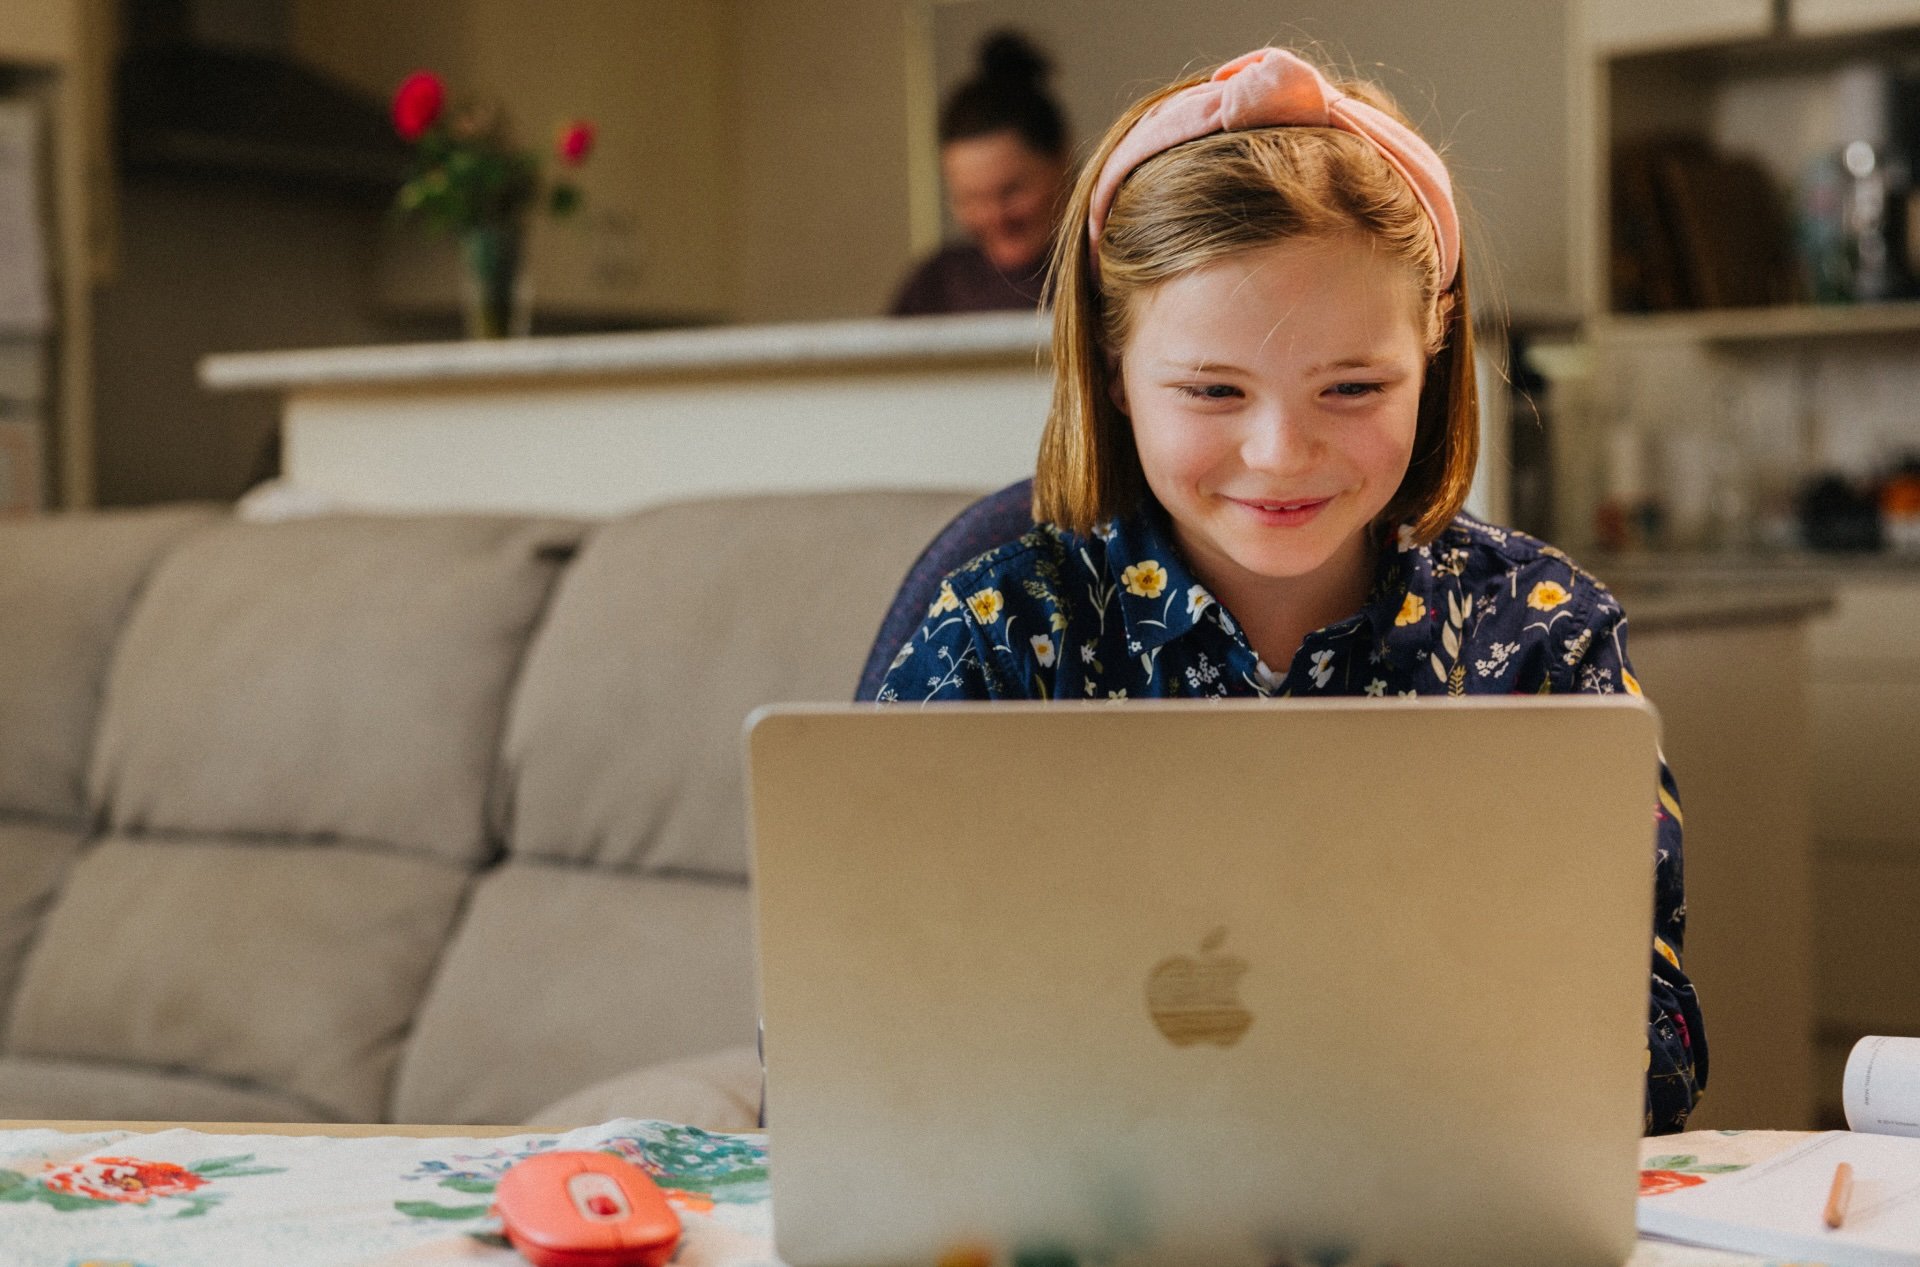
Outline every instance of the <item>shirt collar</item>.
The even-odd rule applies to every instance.
[[[1116,588],[1130,640],[1139,643],[1142,652],[1156,648],[1190,631],[1211,608],[1218,619],[1218,603],[1187,566],[1175,544],[1164,512],[1154,505],[1132,515],[1123,516],[1095,533],[1106,536],[1107,578]]]
[[[1094,533],[1105,539],[1108,578],[1116,588],[1130,639],[1139,642],[1141,652],[1166,644],[1206,620],[1234,632],[1217,601],[1188,567],[1174,541],[1165,511],[1152,504],[1138,512],[1112,521]],[[1409,527],[1388,534],[1378,551],[1374,579],[1365,604],[1360,611],[1328,628],[1369,626],[1373,641],[1411,648],[1425,645],[1431,636],[1435,551],[1443,545],[1411,546]]]
[[[1443,621],[1462,625],[1468,601],[1461,579],[1467,561],[1466,544],[1456,527],[1450,525],[1431,544],[1413,545],[1411,525],[1403,525],[1384,543],[1374,586],[1366,611],[1374,644],[1383,657],[1414,673],[1431,658],[1432,649],[1440,640]]]

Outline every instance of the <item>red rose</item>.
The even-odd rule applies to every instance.
[[[445,102],[445,87],[441,78],[432,72],[418,71],[408,76],[399,87],[393,100],[393,119],[399,135],[407,141],[417,141],[439,117]]]
[[[562,129],[557,141],[557,151],[562,160],[569,165],[578,165],[589,155],[595,140],[595,126],[591,121],[577,120]]]

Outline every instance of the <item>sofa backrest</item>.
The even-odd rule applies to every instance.
[[[900,579],[927,541],[975,495],[967,493],[861,492],[712,500],[652,509],[596,528],[559,586],[521,674],[504,743],[499,807],[506,862],[482,879],[421,1014],[404,1060],[393,1113],[402,1121],[514,1121],[586,1083],[655,1062],[753,1041],[755,1008],[741,725],[753,707],[782,700],[849,701],[865,657]]]
[[[494,847],[487,834],[486,800],[509,693],[553,580],[578,540],[577,526],[514,519],[450,516],[410,518],[339,517],[272,524],[235,523],[186,543],[166,560],[129,627],[114,668],[92,768],[93,796],[120,833],[191,832],[356,844],[471,866],[485,860]]]
[[[502,835],[513,855],[654,873],[683,873],[741,881],[747,870],[742,724],[752,709],[775,700],[850,701],[873,636],[906,569],[938,529],[973,498],[970,493],[862,492],[714,500],[658,508],[603,526],[588,540],[561,585],[522,675],[506,736]]]
[[[581,533],[576,526],[513,519],[457,517],[333,518],[268,525],[228,522],[187,537],[161,562],[126,626],[110,674],[90,767],[89,809],[106,831],[75,868],[48,911],[12,1004],[7,1054],[45,1060],[116,1062],[197,1073],[285,1095],[307,1117],[377,1120],[385,1107],[395,1058],[477,868],[497,853],[486,810],[509,691],[553,580]]]
[[[22,959],[37,930],[41,910],[77,856],[88,825],[87,766],[110,659],[125,618],[152,568],[167,548],[186,535],[221,519],[215,508],[182,508],[0,522],[0,1018],[12,993]]]
[[[162,510],[0,521],[0,711],[0,815],[76,823],[87,815],[86,772],[110,658],[126,617],[147,577],[164,552],[187,534],[223,519],[214,508],[183,507]]]

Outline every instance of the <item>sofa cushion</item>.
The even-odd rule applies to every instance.
[[[394,1121],[515,1124],[538,1107],[599,1080],[642,1066],[753,1042],[757,1032],[749,901],[745,887],[690,879],[639,877],[511,859],[481,879],[420,1013],[401,1064],[393,1107]]]
[[[19,971],[53,893],[79,853],[83,837],[77,830],[34,822],[0,821],[0,1018],[13,993]]]
[[[165,559],[131,621],[112,670],[91,785],[111,824],[125,830],[295,836],[377,843],[472,862],[487,854],[485,802],[507,694],[554,573],[580,531],[572,526],[498,517],[341,517],[275,524],[234,523],[196,535]]]
[[[86,852],[51,908],[21,977],[7,1038],[8,1054],[184,1069],[249,1083],[300,1101],[309,1117],[379,1120],[398,1050],[471,878],[465,870],[436,861],[343,847],[269,846],[111,838]]]
[[[864,492],[715,500],[651,509],[595,531],[559,588],[516,693],[506,743],[510,850],[522,856],[591,861],[604,866],[686,871],[741,878],[747,870],[741,724],[753,707],[781,700],[849,700],[877,627],[904,572],[925,544],[973,496],[964,493]]]
[[[758,1130],[762,1072],[756,1045],[745,1045],[703,1056],[652,1066],[597,1083],[532,1112],[526,1120],[529,1126],[562,1129],[601,1123],[618,1118],[652,1119],[694,1126],[704,1130],[726,1132]]]
[[[0,521],[0,709],[0,811],[77,821],[85,812],[86,773],[109,656],[142,581],[163,552],[190,531],[220,519],[213,508],[176,509]]]
[[[251,1086],[166,1070],[0,1056],[0,1117],[69,1120],[248,1122],[298,1122],[315,1120],[315,1107],[298,1099]]]

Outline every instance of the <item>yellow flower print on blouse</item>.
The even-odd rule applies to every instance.
[[[1402,607],[1395,618],[1395,625],[1402,627],[1415,624],[1426,616],[1426,606],[1423,599],[1409,591],[1404,598]]]
[[[991,624],[998,616],[1004,605],[1003,596],[999,590],[989,587],[977,591],[968,597],[966,601],[968,608],[976,620],[983,625]]]
[[[1029,640],[1037,661],[1041,667],[1049,667],[1054,664],[1056,656],[1056,647],[1049,635],[1034,635]]]
[[[1640,685],[1635,677],[1622,666],[1621,674],[1625,688],[1628,693],[1636,697],[1641,697],[1643,693]]]
[[[1156,561],[1149,559],[1135,565],[1130,565],[1123,571],[1121,579],[1128,592],[1136,596],[1152,599],[1160,596],[1168,583],[1168,572]]]
[[[952,588],[951,584],[943,581],[938,596],[929,607],[929,616],[937,615],[949,611],[957,610],[960,605],[960,600]]]
[[[1548,611],[1566,603],[1572,597],[1567,590],[1556,582],[1550,581],[1541,581],[1534,586],[1527,598],[1527,605],[1535,610]]]

